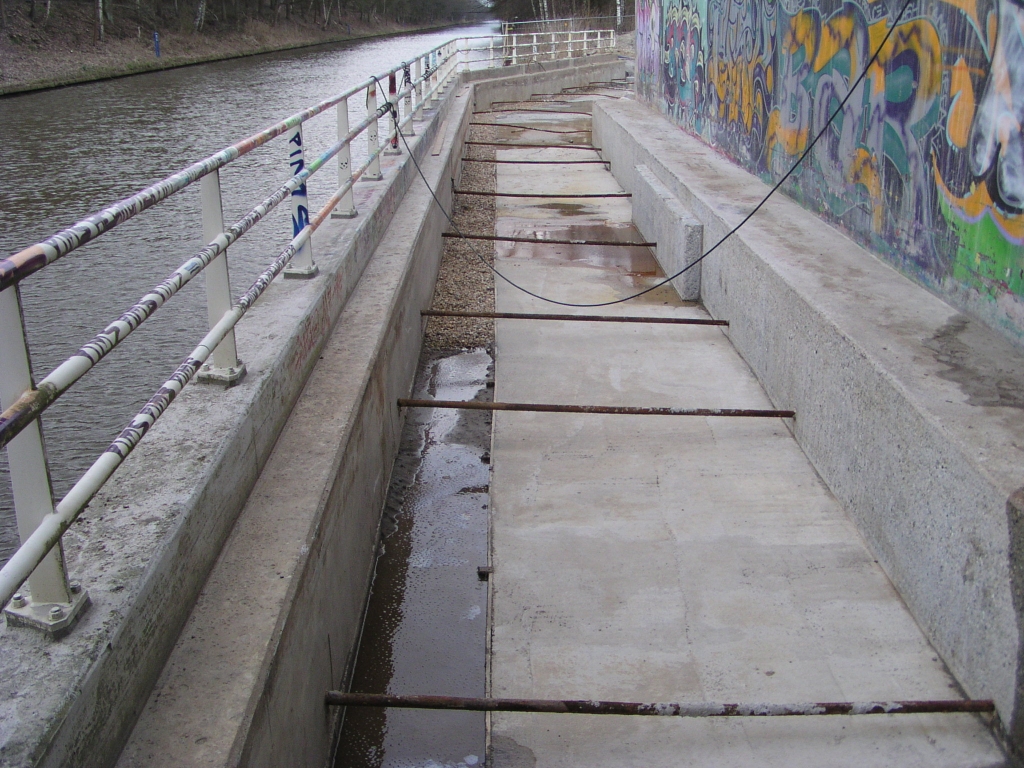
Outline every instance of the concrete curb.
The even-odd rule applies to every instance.
[[[781,194],[703,264],[701,296],[713,316],[730,320],[729,336],[778,407],[796,410],[793,433],[825,482],[848,511],[926,634],[970,696],[995,699],[1004,723],[1020,717],[1020,582],[1010,577],[1015,545],[1006,506],[1024,480],[1023,355],[1006,340],[919,287]],[[594,137],[626,190],[637,189],[636,165],[645,164],[705,226],[706,244],[715,243],[767,193],[768,187],[636,102],[621,101],[594,106]]]
[[[657,261],[667,275],[674,274],[699,258],[703,251],[703,226],[679,202],[666,186],[662,184],[646,165],[638,165],[635,174],[636,186],[633,199],[633,211],[634,223],[641,234],[649,241],[659,243],[655,249]],[[672,281],[672,286],[683,301],[699,300],[701,292],[701,264],[696,265]]]

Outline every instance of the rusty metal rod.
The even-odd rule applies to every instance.
[[[564,700],[435,696],[371,694],[328,691],[325,697],[326,705],[345,706],[453,710],[640,716],[700,717],[758,717],[848,715],[951,713],[989,713],[995,710],[993,700],[929,700],[797,703],[791,704],[690,702],[645,703],[584,700]]]
[[[706,408],[690,409],[663,407],[646,407],[520,403],[398,398],[399,407],[460,409],[466,410],[565,413],[624,415],[651,415],[674,416],[786,418],[795,418],[795,412],[790,410],[754,409],[710,409]]]
[[[604,193],[570,194],[534,193],[530,194],[522,193],[509,193],[455,189],[455,194],[495,197],[536,198],[632,198],[632,193]]]
[[[518,112],[533,113],[567,114],[591,116],[591,112],[567,110],[549,110],[527,109],[516,109],[508,108],[506,109],[496,109],[473,112],[474,115],[498,113],[516,113]]]
[[[598,160],[578,160],[574,161],[560,160],[504,160],[480,159],[464,157],[460,160],[467,162],[497,164],[512,164],[516,165],[531,164],[557,165],[580,164],[599,164],[610,165],[610,161]]]
[[[554,144],[528,143],[492,142],[482,141],[467,141],[464,142],[465,145],[490,146],[509,148],[562,148],[577,149],[595,151],[601,151],[601,148],[586,145],[566,143]]]
[[[553,94],[535,94],[526,100],[507,101],[492,101],[491,104],[506,104],[510,103],[514,104],[525,103],[529,103],[534,100],[536,96],[556,96],[560,94],[551,93]],[[564,100],[555,103],[575,104],[576,102]],[[552,102],[548,99],[544,99],[545,102]]]
[[[449,232],[443,232],[441,237],[450,238],[456,238],[491,241],[533,243],[556,245],[580,245],[603,246],[644,247],[656,247],[657,242],[627,242],[619,241],[552,239],[547,239],[485,235],[474,235]]]
[[[470,122],[469,126],[492,127],[508,127],[512,128],[557,134],[565,134],[592,133],[591,129],[571,130],[559,130],[529,126],[528,125],[476,122]]]
[[[421,311],[421,315],[432,317],[454,317],[500,319],[518,319],[568,321],[605,322],[719,326],[728,326],[730,321],[698,318],[653,317],[594,315],[550,314],[502,312],[477,312],[427,309]]]

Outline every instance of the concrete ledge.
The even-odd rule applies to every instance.
[[[673,275],[701,256],[703,247],[703,225],[690,214],[667,187],[661,183],[646,165],[638,165],[635,170],[636,187],[633,192],[633,219],[635,225],[644,238],[657,244],[655,251],[657,261],[666,275]],[[695,301],[700,299],[701,265],[697,264],[672,281],[672,286],[683,301]]]
[[[849,512],[925,632],[970,697],[994,697],[1000,715],[1018,741],[1022,732],[1021,631],[1024,547],[1018,522],[1024,467],[1024,357],[1008,341],[905,278],[786,197],[778,194],[739,232],[703,263],[701,297],[713,316],[730,320],[729,335],[778,407],[796,410],[793,433],[825,482]],[[594,106],[594,135],[624,189],[638,190],[637,165],[645,165],[704,225],[708,242],[716,242],[768,192],[768,187],[636,102],[622,100]]]
[[[524,65],[502,68],[502,77],[495,78],[492,72],[485,70],[466,74],[470,81],[479,81],[474,89],[474,111],[489,110],[493,103],[500,101],[516,101],[527,100],[534,94],[548,92],[545,88],[559,90],[568,87],[577,87],[593,82],[597,78],[607,80],[625,77],[626,61],[613,54],[602,54],[576,60]]]
[[[0,765],[110,766],[118,755],[149,694],[223,544],[260,473],[329,333],[417,171],[402,157],[385,159],[385,180],[355,187],[359,219],[326,224],[314,239],[314,253],[322,275],[310,281],[276,281],[237,328],[238,347],[250,373],[239,385],[228,390],[207,385],[189,386],[63,539],[70,574],[88,588],[93,604],[71,635],[54,644],[30,630],[0,627]],[[429,146],[441,121],[436,118],[421,131],[422,146]],[[451,107],[448,99],[437,108],[442,115]]]

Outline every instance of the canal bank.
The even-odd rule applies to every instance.
[[[450,22],[419,26],[405,26],[394,24],[369,26],[357,20],[341,21],[333,31],[314,24],[302,25],[287,21],[274,25],[250,19],[238,32],[215,35],[166,31],[162,33],[138,30],[137,38],[109,39],[102,43],[88,40],[75,42],[62,36],[43,39],[45,29],[23,23],[23,29],[9,30],[0,47],[0,97],[10,96],[88,83],[107,81],[147,73],[275,53],[304,50],[448,29],[459,26]]]

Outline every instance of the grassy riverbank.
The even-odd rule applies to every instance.
[[[135,35],[123,28],[130,23],[125,21],[106,34],[104,42],[97,41],[93,20],[86,5],[60,6],[60,14],[52,13],[50,19],[33,21],[20,5],[12,10],[8,0],[7,24],[0,32],[0,95],[11,94],[195,64],[315,45],[440,28],[450,24],[407,26],[391,23],[374,24],[343,18],[327,26],[293,20],[282,20],[274,24],[248,19],[238,30],[205,33],[160,31],[161,58],[156,59],[153,47],[153,30],[136,25]]]

